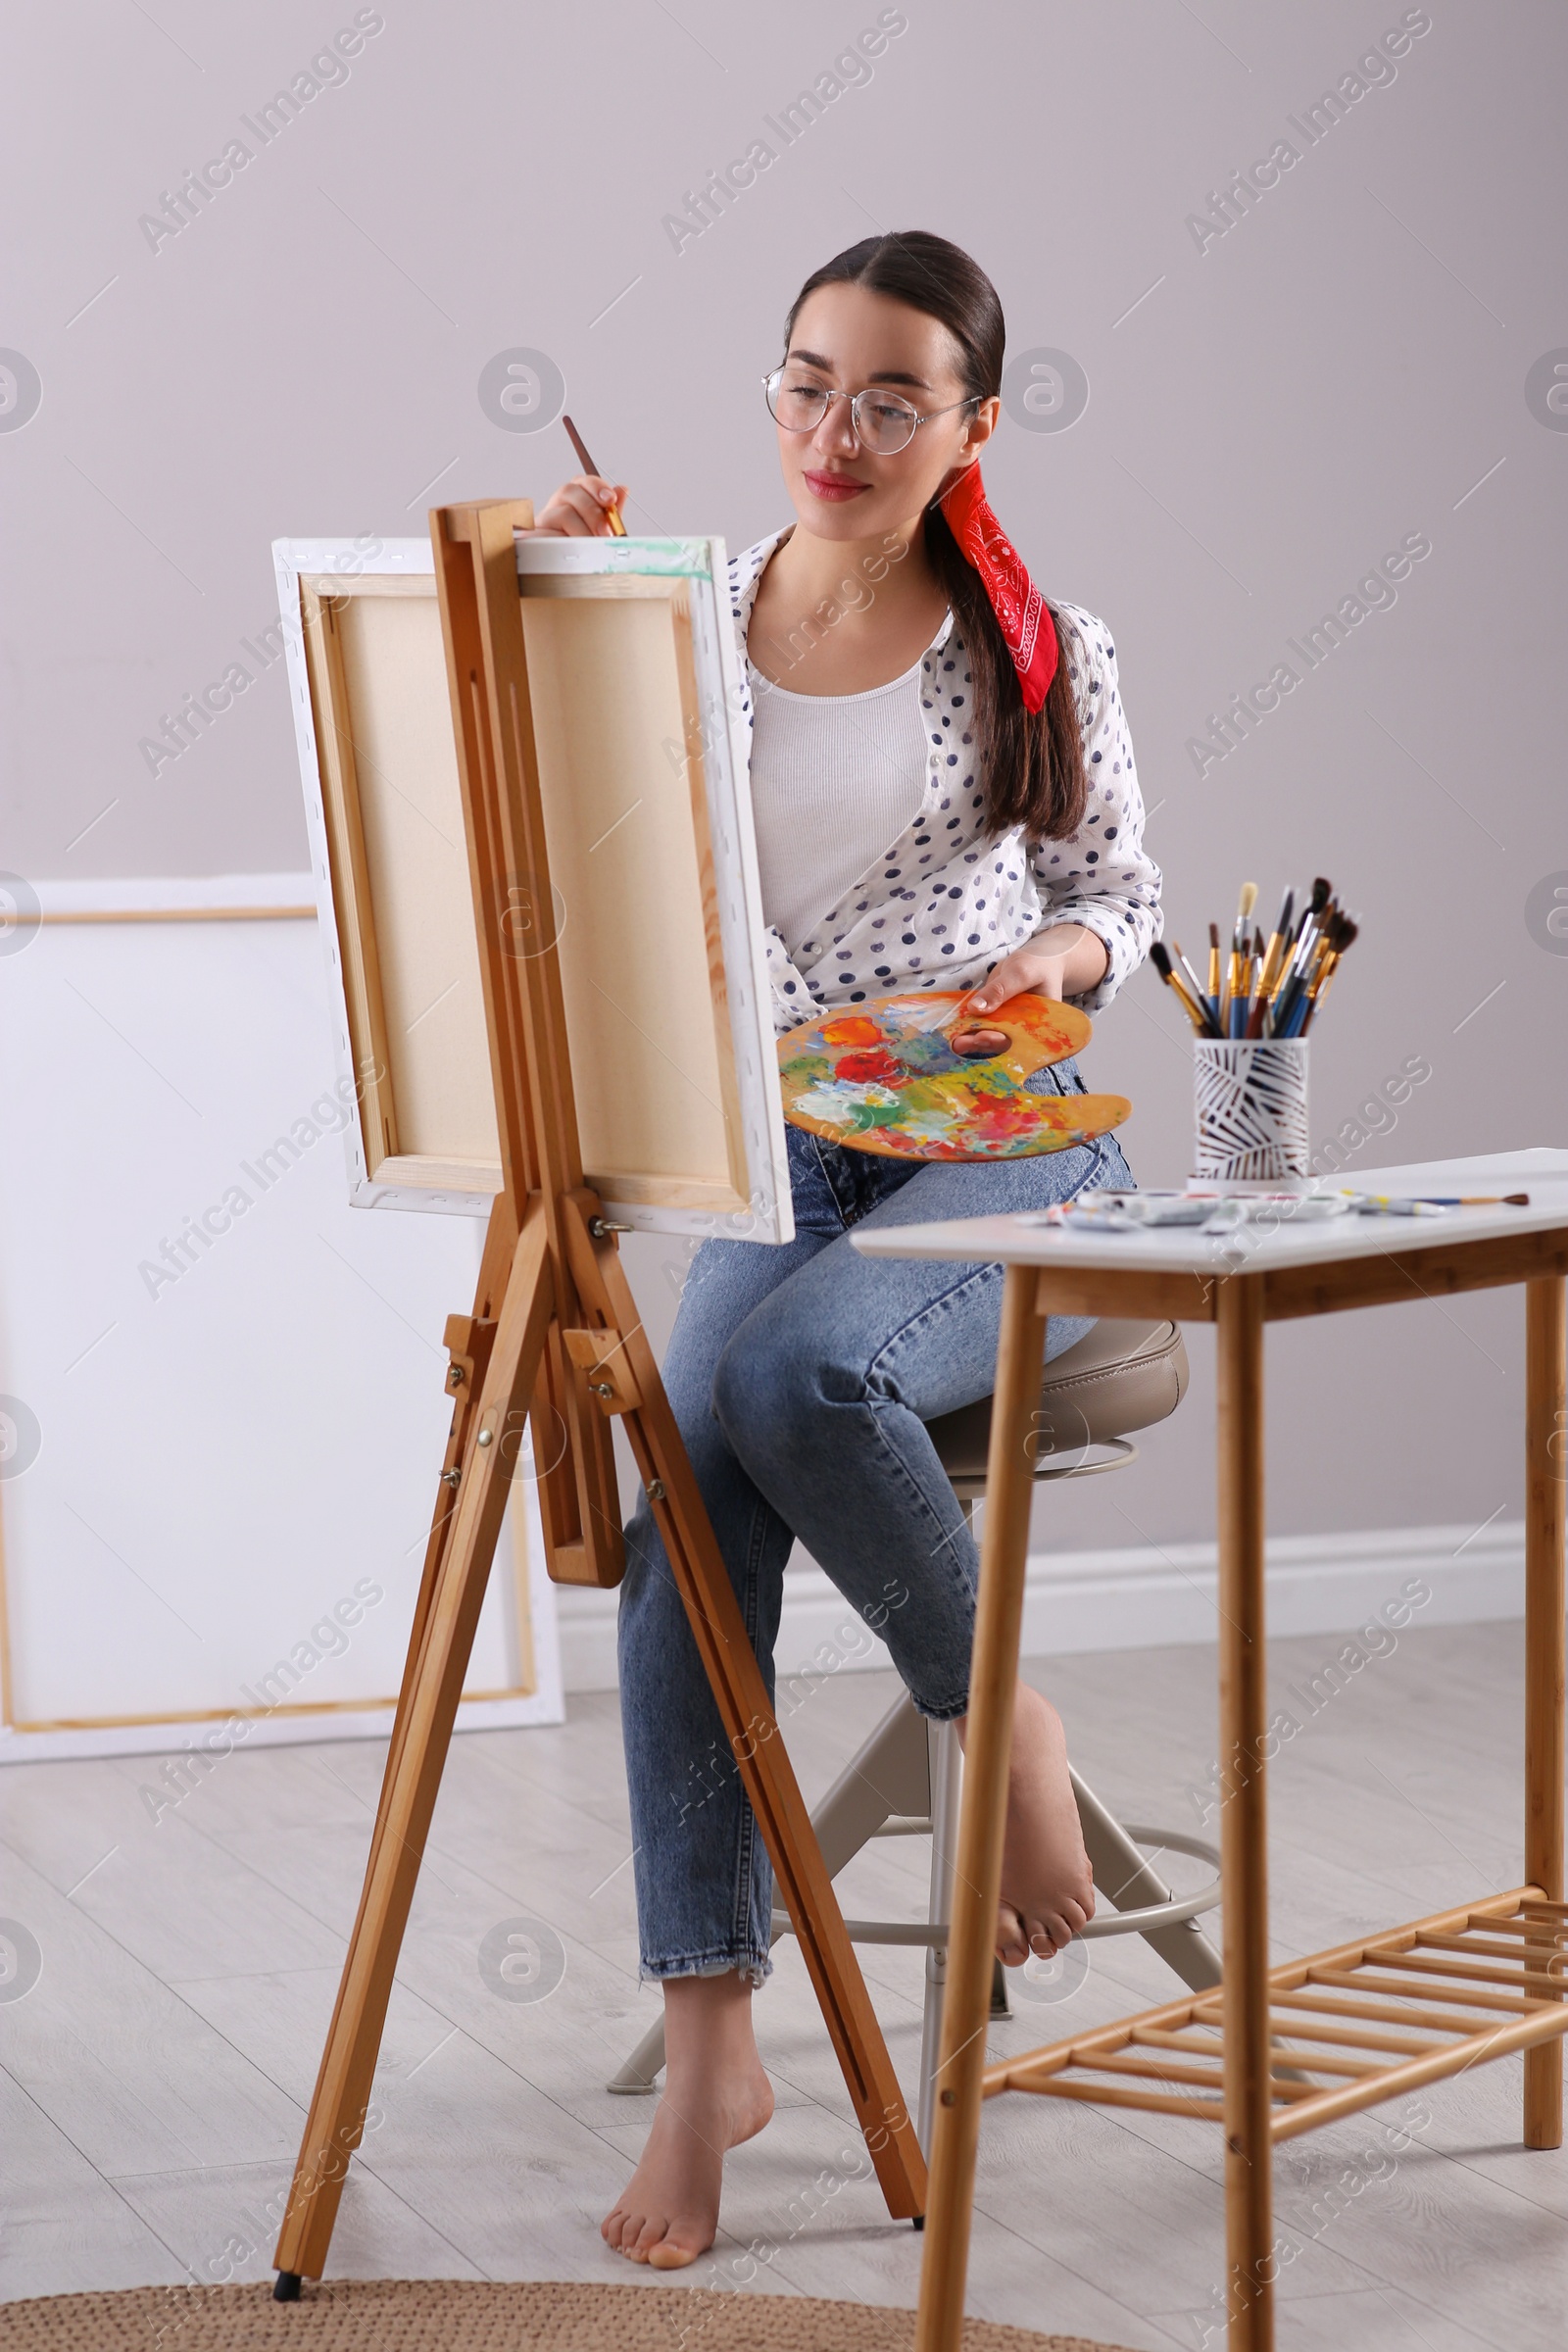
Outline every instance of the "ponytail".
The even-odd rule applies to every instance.
[[[934,504],[925,514],[925,547],[933,571],[947,596],[969,661],[988,829],[997,834],[1020,826],[1029,842],[1071,838],[1083,823],[1087,787],[1072,673],[1077,643],[1054,605],[1049,608],[1061,649],[1043,708],[1036,714],[1026,710],[1011,656],[981,579],[963,556],[941,510]]]
[[[988,828],[993,835],[1020,827],[1030,844],[1074,836],[1083,821],[1087,785],[1073,676],[1083,652],[1055,607],[1050,607],[1060,653],[1042,710],[1027,711],[1009,652],[982,582],[963,556],[945,517],[934,504],[924,516],[925,549],[969,659],[974,698],[974,731]],[[841,253],[808,277],[788,316],[785,350],[807,296],[825,284],[854,283],[902,302],[945,325],[957,345],[966,395],[974,402],[1000,395],[1005,333],[1002,305],[990,278],[962,249],[929,232],[912,231],[868,237]]]

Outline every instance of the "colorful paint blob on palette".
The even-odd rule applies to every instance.
[[[965,999],[957,993],[930,993],[871,999],[861,1010],[803,1025],[778,1041],[785,1117],[805,1131],[845,1147],[890,1156],[950,1161],[980,1161],[1042,1153],[1093,1141],[1128,1118],[1132,1104],[1122,1096],[1034,1094],[1024,1084],[1034,1072],[1080,1052],[1093,1034],[1088,1016],[1074,1006],[1025,993],[984,1017],[958,1013]]]

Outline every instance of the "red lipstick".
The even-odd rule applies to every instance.
[[[807,484],[815,496],[827,503],[843,503],[868,489],[871,485],[842,475],[807,470],[804,477]]]

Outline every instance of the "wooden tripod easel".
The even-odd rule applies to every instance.
[[[552,943],[532,932],[535,907],[552,906],[514,536],[533,522],[529,501],[501,501],[432,510],[431,521],[488,1029],[504,1185],[492,1210],[472,1313],[447,1322],[453,1417],[359,1909],[274,2256],[276,2299],[297,2299],[302,2278],[321,2276],[350,2157],[361,2139],[395,1971],[525,1419],[533,1413],[536,1462],[555,1449],[545,1430],[566,1430],[565,1448],[538,1482],[552,1574],[557,1580],[611,1587],[619,1581],[622,1551],[609,1417],[621,1416],[719,1712],[787,1906],[892,2217],[917,2219],[925,2207],[925,2165],[670,1405],[597,1197],[584,1183],[560,969]]]

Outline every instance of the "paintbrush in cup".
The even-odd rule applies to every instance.
[[[1244,882],[1241,890],[1229,959],[1226,1002],[1222,1018],[1223,1034],[1233,1037],[1241,1036],[1245,1002],[1245,971],[1248,953],[1248,929],[1257,898],[1257,885],[1252,882]]]
[[[1210,1016],[1201,994],[1191,995],[1185,981],[1174,969],[1170,955],[1162,943],[1156,942],[1150,948],[1150,959],[1162,980],[1182,1004],[1195,1030],[1199,1035],[1217,1036],[1220,1032]]]
[[[1205,993],[1193,966],[1181,949],[1179,942],[1172,940],[1171,947],[1175,961],[1180,965],[1195,999],[1207,1009]]]
[[[1271,995],[1264,1033],[1272,1037],[1291,1034],[1288,1024],[1298,1004],[1300,991],[1314,970],[1317,930],[1332,901],[1332,886],[1324,876],[1315,878],[1310,898],[1294,939],[1286,942]]]
[[[1304,1035],[1309,1029],[1319,1004],[1326,995],[1344,955],[1358,935],[1358,927],[1352,919],[1335,910],[1327,916],[1324,930],[1325,952],[1321,965],[1308,986],[1306,1008],[1298,1033]]]

